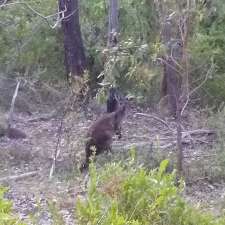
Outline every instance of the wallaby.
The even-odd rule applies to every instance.
[[[114,87],[111,87],[109,90],[109,92],[107,100],[107,113],[111,113],[117,111],[120,105],[120,100],[121,102],[122,97],[118,90]],[[115,134],[118,136],[119,140],[122,136],[121,131],[121,129],[122,131],[121,126],[118,126],[118,128],[115,132]]]
[[[81,171],[86,168],[88,168],[90,158],[93,154],[94,150],[93,151],[93,147],[95,147],[95,155],[97,155],[101,153],[106,150],[111,151],[111,145],[113,141],[112,137],[118,130],[125,114],[126,105],[124,104],[118,108],[115,112],[105,114],[95,122],[93,124],[89,129],[87,135],[87,140],[85,150],[86,156],[85,161],[81,168]]]
[[[26,134],[23,132],[15,128],[8,128],[7,133],[6,131],[7,136],[11,139],[22,139],[26,138]]]
[[[0,113],[0,137],[2,136],[6,136],[10,138],[11,139],[21,139],[26,138],[26,134],[22,131],[18,129],[14,128],[11,127],[8,123],[6,116],[2,113]]]
[[[118,108],[120,103],[119,102],[118,94],[116,88],[112,87],[109,90],[109,92],[107,100],[107,113],[115,112]]]

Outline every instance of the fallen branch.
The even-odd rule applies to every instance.
[[[37,173],[40,171],[34,171],[30,172],[18,175],[14,175],[1,178],[0,179],[0,183],[4,182],[13,181],[11,180],[15,181],[23,179],[28,177],[32,177],[39,174]]]
[[[152,142],[135,142],[127,145],[115,144],[113,145],[116,147],[122,148],[128,150],[132,148],[133,147],[137,147],[139,148],[147,146],[152,146]],[[176,144],[176,141],[174,141],[168,144],[164,145],[162,145],[155,144],[154,143],[153,148],[165,149],[172,146]]]
[[[142,113],[135,113],[135,115],[143,116],[146,117],[154,119],[160,122],[166,126],[170,131],[174,132],[175,131],[171,128],[170,127],[167,123],[167,122],[163,120],[156,116],[148,114]]]
[[[52,118],[56,116],[57,113],[54,109],[54,111],[48,114],[44,114],[30,119],[29,118],[28,122],[35,122],[44,121],[48,121],[52,119]]]
[[[200,159],[205,158],[214,158],[218,155],[214,154],[208,155],[200,154],[202,155],[188,155],[184,156],[184,158],[191,159],[196,159],[199,158],[197,159],[202,158]]]
[[[137,147],[143,147],[149,145],[153,144],[151,143],[153,142],[143,141],[141,142],[136,142],[126,145],[122,145],[118,143],[116,143],[112,144],[116,147],[121,147],[119,148],[127,149],[127,150],[134,146]],[[154,144],[154,146],[152,147],[162,149],[166,149],[170,147],[175,146],[177,142],[176,140],[175,140],[163,145]],[[188,140],[182,140],[181,144],[190,144],[191,140],[188,139]],[[204,143],[204,142],[198,139],[195,141],[199,141]],[[170,138],[174,138],[176,137],[172,137]],[[183,139],[183,137],[181,138]],[[160,138],[159,140],[161,140]]]
[[[194,135],[205,134],[209,134],[207,135],[212,134],[216,134],[216,131],[215,130],[201,129],[196,129],[198,130],[186,131],[182,132],[182,138],[183,138],[189,135]]]

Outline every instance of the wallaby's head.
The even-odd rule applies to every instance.
[[[111,87],[109,90],[109,97],[110,99],[114,99],[118,100],[118,91],[115,87]]]

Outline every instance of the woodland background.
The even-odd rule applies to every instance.
[[[54,0],[43,1],[33,0],[19,1],[9,0],[0,0],[0,137],[0,170],[0,183],[10,188],[5,197],[13,201],[13,213],[17,212],[22,219],[37,224],[147,224],[178,224],[176,217],[181,219],[179,224],[224,224],[225,131],[225,0],[95,0],[78,1]],[[78,166],[82,158],[85,131],[94,119],[103,114],[108,91],[111,85],[117,87],[129,101],[129,107],[124,127],[124,140],[115,142],[113,146],[116,153],[112,156],[99,156],[95,166],[91,166],[89,188],[83,187],[86,178],[78,172]],[[4,191],[0,191],[0,210],[2,207],[2,224],[16,224],[17,219],[12,215],[10,203],[2,197]],[[157,171],[151,169],[158,167],[163,159],[171,159],[167,170],[177,169],[177,174],[185,180],[187,188],[174,186],[175,175],[165,173],[167,161],[163,161]],[[27,134],[26,140],[12,140],[6,137],[9,126],[16,127]],[[200,210],[196,212],[188,204],[199,206]],[[143,193],[152,197],[149,202],[143,201],[146,197]],[[51,168],[55,171],[53,177],[49,180]],[[196,221],[191,221],[190,215],[195,214]],[[203,213],[208,210],[212,211],[213,216]],[[160,186],[154,186],[153,180],[159,182]],[[117,176],[111,177],[112,171],[116,171]],[[143,199],[139,205],[134,206],[139,199]],[[12,100],[16,93],[15,108]],[[19,174],[24,174],[25,178],[20,179]],[[99,189],[103,190],[104,196],[99,193]],[[84,201],[76,201],[79,196]],[[109,211],[103,211],[107,205]],[[73,211],[76,204],[76,212]]]

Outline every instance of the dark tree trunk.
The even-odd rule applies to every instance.
[[[118,41],[118,29],[119,25],[118,18],[118,0],[109,0],[109,16],[108,33],[108,47],[113,47],[117,45]]]
[[[178,65],[180,64],[182,58],[182,54],[183,48],[182,42],[180,39],[176,39],[176,34],[177,32],[171,20],[167,19],[163,25],[163,28],[161,32],[161,37],[162,41],[167,48],[167,52],[165,56],[163,58],[163,64],[164,68],[163,72],[163,76],[161,84],[161,99],[165,97],[167,97],[168,103],[168,107],[169,113],[173,115],[174,116],[176,116],[177,110],[177,98],[178,100],[181,94],[182,74],[181,70]]]
[[[165,96],[167,96],[168,102],[168,109],[171,115],[172,114],[175,118],[177,115],[176,116],[177,111],[177,101],[179,98],[181,94],[181,83],[182,81],[180,73],[179,75],[179,70],[177,67],[177,65],[172,58],[173,57],[169,57],[165,59],[164,64],[164,71],[163,78],[161,86],[161,98]]]
[[[65,13],[61,13],[62,23],[62,27],[64,35],[64,39],[65,59],[65,64],[67,75],[76,76],[81,76],[84,72],[84,71],[87,67],[86,58],[85,56],[83,43],[81,33],[79,19],[79,11],[78,0],[59,0],[59,11]]]

